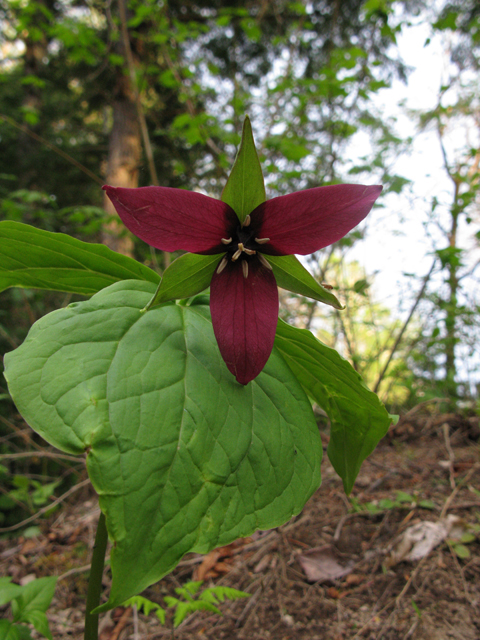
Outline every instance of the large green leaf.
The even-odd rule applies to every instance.
[[[249,118],[246,115],[244,123],[240,148],[233,167],[222,193],[221,199],[232,207],[242,223],[247,215],[251,213],[257,206],[266,200],[266,196],[263,175],[256,150]]]
[[[83,242],[64,234],[45,231],[21,223],[3,220],[0,224],[0,291],[12,287],[23,287],[71,292],[86,295],[91,295],[115,282],[128,279],[135,279],[158,283],[160,278],[154,271],[134,260],[113,251],[102,245]]]
[[[311,332],[291,327],[279,319],[275,344],[308,395],[324,409],[331,421],[331,433],[327,453],[335,469],[342,479],[347,493],[351,491],[363,461],[375,448],[390,426],[392,419],[377,396],[367,388],[360,376],[347,361],[334,350],[326,346],[316,339]]]
[[[163,275],[162,280],[149,306],[173,300],[188,298],[197,294],[209,287],[214,271],[223,256],[218,254],[212,255],[202,255],[187,253],[176,259],[165,271]]]
[[[309,297],[339,309],[344,308],[333,294],[319,284],[294,255],[280,256],[273,256],[267,255],[266,258],[272,267],[278,286],[298,294]]]
[[[141,313],[156,289],[151,283],[128,281],[110,286],[86,302],[76,303],[45,316],[34,325],[23,345],[5,357],[6,375],[13,398],[26,421],[49,442],[68,453],[87,453],[88,470],[106,516],[108,532],[114,544],[111,556],[113,583],[108,608],[115,606],[167,574],[187,551],[205,552],[259,529],[276,527],[298,513],[320,482],[321,440],[307,396],[280,354],[275,349],[263,372],[245,387],[237,383],[221,359],[206,307],[165,304]]]

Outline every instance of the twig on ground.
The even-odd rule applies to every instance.
[[[480,463],[476,463],[469,471],[466,475],[464,479],[462,479],[454,489],[450,495],[447,499],[442,509],[440,514],[440,518],[443,518],[450,507],[453,501],[460,490],[469,480],[475,471],[480,467]]]
[[[453,559],[453,561],[457,569],[461,579],[464,592],[465,598],[469,603],[469,604],[474,605],[474,600],[472,600],[468,591],[468,586],[465,579],[464,573],[461,567],[456,554],[454,550],[451,545],[447,542],[448,546]]]
[[[395,603],[395,608],[399,608],[398,607],[401,601],[409,589],[412,583],[418,574],[421,568],[429,556],[428,554],[420,560],[400,593],[396,598]]]
[[[369,628],[375,618],[378,617],[385,611],[389,608],[394,601],[391,601],[384,606],[379,612],[374,610],[373,614],[370,618],[356,633],[351,640],[356,640],[359,638],[363,637],[363,633]]]
[[[110,640],[117,640],[121,632],[127,624],[132,611],[132,607],[127,607],[120,618],[109,639]]]
[[[139,640],[138,618],[138,613],[137,606],[133,604],[133,618],[134,636],[134,640]]]
[[[404,639],[402,640],[407,640],[412,637],[414,633],[417,628],[419,623],[419,619],[417,618],[412,625],[404,637]]]
[[[266,591],[273,579],[273,573],[264,580],[259,587],[251,597],[247,603],[243,611],[240,615],[235,624],[235,628],[239,628],[240,626],[244,626],[257,607],[259,603],[261,594]]]
[[[62,574],[58,577],[57,581],[60,581],[72,575],[85,572],[89,570],[91,565],[89,564],[81,567],[73,568]]]
[[[9,527],[0,528],[0,533],[10,532],[18,529],[33,521],[59,504],[72,494],[90,483],[90,479],[86,479],[78,484],[71,488],[56,500],[45,507],[41,508],[38,512],[26,519],[16,524]]]
[[[449,465],[450,485],[453,490],[456,486],[454,474],[454,469],[455,455],[450,443],[450,439],[449,432],[450,426],[446,421],[442,426],[442,428],[445,444],[449,458]]]

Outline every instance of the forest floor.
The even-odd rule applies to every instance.
[[[200,611],[188,617],[175,632],[176,640],[221,640],[226,639],[271,640],[409,640],[480,640],[480,437],[479,418],[437,413],[420,405],[402,417],[363,465],[349,502],[326,456],[323,465],[323,483],[299,516],[276,530],[259,533],[204,556],[188,554],[173,573],[143,593],[156,603],[188,580],[204,578],[206,585],[221,584],[251,593],[251,598],[220,604],[223,617]],[[51,517],[40,524],[43,534],[27,539],[20,537],[0,541],[0,575],[10,575],[19,583],[48,574],[60,576],[48,616],[54,639],[81,640],[89,560],[99,511],[93,494],[87,483]],[[167,616],[167,626],[161,626],[157,618],[119,607],[101,618],[100,640],[149,640],[172,637],[170,612]],[[425,542],[413,559],[403,559],[417,539]],[[439,543],[425,555],[432,534]],[[109,587],[109,571],[105,571],[104,586]]]

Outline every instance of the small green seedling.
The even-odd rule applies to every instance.
[[[403,509],[414,507],[418,507],[428,509],[435,509],[435,504],[430,499],[420,500],[418,496],[412,495],[397,489],[396,496],[393,500],[387,498],[376,501],[361,503],[355,497],[350,497],[351,511],[355,513],[362,511],[366,511],[373,514],[380,513],[384,511],[398,508]]]
[[[467,530],[463,534],[460,539],[447,539],[446,542],[457,556],[459,559],[467,559],[471,557],[471,553],[469,549],[466,545],[476,541],[477,537],[480,533],[480,525],[467,525]]]
[[[32,640],[29,627],[22,623],[32,624],[38,633],[49,640],[53,640],[46,614],[54,594],[57,577],[47,577],[36,579],[24,586],[12,584],[10,577],[1,577],[0,582],[0,607],[10,603],[12,620],[5,618],[0,619],[0,640]]]
[[[164,600],[167,606],[174,609],[174,615],[173,624],[176,629],[188,615],[200,610],[205,610],[219,615],[223,615],[217,605],[227,599],[232,600],[249,597],[250,594],[229,587],[221,586],[208,587],[199,593],[200,588],[203,583],[202,581],[192,581],[187,583],[182,587],[175,588],[175,591],[179,597],[165,596]],[[142,608],[145,615],[149,615],[153,610],[162,624],[165,624],[165,618],[166,612],[161,606],[141,596],[135,596],[125,601],[124,606],[136,606],[139,612]]]

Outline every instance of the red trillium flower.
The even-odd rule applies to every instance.
[[[339,240],[364,219],[382,190],[382,186],[335,185],[310,189],[267,200],[255,208],[241,223],[234,210],[225,202],[194,192],[164,187],[120,188],[103,186],[123,222],[132,233],[153,247],[166,252],[183,251],[205,255],[220,254],[211,282],[210,307],[214,332],[223,358],[229,370],[241,384],[247,384],[261,372],[272,351],[277,323],[279,303],[277,284],[268,257],[295,254],[310,254]]]

